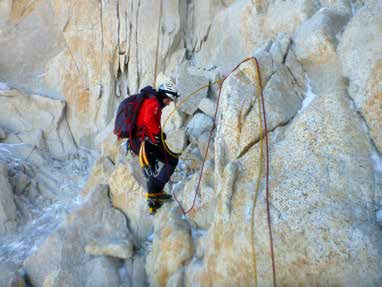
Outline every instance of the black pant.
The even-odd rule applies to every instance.
[[[156,177],[149,177],[147,183],[147,188],[149,193],[157,193],[163,191],[164,186],[168,182],[176,167],[178,163],[178,158],[168,153],[164,146],[162,142],[155,145],[148,141],[146,141],[145,149],[149,162],[153,163],[157,160],[164,164]],[[133,152],[138,155],[141,144],[141,140],[138,138],[130,140],[130,146]]]

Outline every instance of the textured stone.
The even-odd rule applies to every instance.
[[[52,10],[49,2],[43,1],[35,1],[32,3],[24,0],[19,1],[1,1],[1,10],[5,17],[1,17],[0,32],[0,69],[1,79],[6,81],[13,87],[40,92],[45,94],[47,89],[43,90],[44,82],[44,77],[41,75],[50,59],[56,56],[64,47],[65,43],[60,30],[55,23],[55,19],[52,15]]]
[[[27,286],[24,279],[20,274],[16,273],[15,273],[13,277],[9,280],[7,287],[25,287]]]
[[[118,273],[118,262],[102,257],[95,258],[85,253],[85,247],[89,242],[102,238],[108,238],[123,239],[128,238],[126,220],[122,213],[113,208],[108,197],[108,188],[104,185],[99,185],[89,196],[87,201],[79,208],[69,215],[61,226],[49,236],[47,240],[37,249],[37,251],[25,260],[24,265],[28,277],[33,286],[42,286],[45,280],[50,280],[56,284],[46,286],[75,286],[113,286],[119,280]],[[107,284],[108,279],[111,285]]]
[[[179,111],[179,110],[176,105],[173,104],[175,103],[171,103],[170,105],[165,107],[162,111],[162,115],[161,119],[162,125],[164,132],[168,133],[170,131],[176,130],[182,128],[183,126],[184,121],[185,117],[183,113]]]
[[[257,1],[260,2],[264,2],[256,8],[260,11],[265,10],[265,6],[268,5],[266,9],[264,17],[263,28],[264,32],[267,37],[273,37],[281,32],[286,33],[292,35],[296,29],[304,23],[308,19],[313,15],[318,8],[317,1],[312,0],[308,0],[286,1],[279,0],[266,3],[269,1]]]
[[[363,134],[362,122],[352,109],[344,91],[338,90],[337,93],[321,95],[288,126],[282,140],[270,143],[271,149],[271,217],[277,269],[277,280],[280,285],[350,284],[378,286],[381,282],[380,276],[381,263],[379,259],[381,248],[381,235],[375,221],[372,204],[374,191],[372,166],[370,161],[371,143]],[[259,146],[255,145],[238,160],[228,162],[223,170],[217,169],[216,180],[219,197],[213,224],[206,235],[205,248],[202,264],[190,266],[194,275],[193,284],[233,286],[238,284],[253,285],[253,270],[251,250],[250,225],[242,222],[250,222],[253,197],[259,165]],[[258,285],[265,285],[272,280],[272,272],[269,254],[269,242],[266,219],[266,207],[263,199],[265,195],[264,184],[261,184],[255,212],[255,241]],[[217,158],[222,156],[218,148]]]
[[[213,118],[216,110],[216,103],[212,100],[208,98],[203,98],[200,103],[198,108],[204,113],[212,118]]]
[[[213,131],[212,135],[209,131],[204,133],[198,137],[197,142],[200,152],[203,158],[205,157],[207,149],[208,143],[210,141],[206,159],[208,160],[210,159],[214,159],[215,154],[214,149],[214,140],[215,134]],[[211,136],[211,140],[210,138]]]
[[[186,221],[182,219],[180,210],[176,208],[168,209],[166,203],[157,213],[154,220],[154,235],[152,248],[146,259],[146,271],[148,275],[150,284],[154,286],[166,286],[168,279],[174,274],[192,257],[194,251],[192,241],[190,228]]]
[[[180,69],[176,83],[180,94],[181,95],[179,99],[180,103],[179,108],[182,112],[186,113],[189,115],[193,115],[197,110],[199,105],[203,98],[207,97],[207,89],[203,89],[197,93],[190,96],[190,94],[194,92],[203,86],[208,85],[209,81],[203,74],[194,68],[186,61],[180,68]],[[186,100],[182,100],[188,96],[189,96]]]
[[[150,217],[145,198],[145,187],[135,179],[134,173],[138,173],[142,177],[142,172],[139,165],[127,164],[119,164],[111,175],[108,181],[110,188],[110,192],[113,205],[124,212],[129,220],[129,225],[132,231],[139,240],[143,240],[151,233],[152,223],[152,218]],[[130,160],[133,161],[138,161],[137,157]]]
[[[231,69],[243,59],[249,56],[253,51],[263,40],[259,25],[262,21],[262,17],[257,17],[256,12],[250,0],[246,1],[239,1],[225,9],[221,9],[214,17],[206,38],[201,50],[195,54],[195,59],[197,66],[206,69],[217,67],[221,68],[225,71]],[[207,25],[203,28],[208,28],[209,20],[205,20]],[[202,27],[203,22],[197,24]],[[207,6],[212,4],[203,4]],[[200,27],[198,30],[203,31]]]
[[[219,12],[210,12],[210,16],[200,20],[195,26],[203,27],[204,29],[208,29],[208,37],[205,37],[202,48],[195,56],[196,64],[200,67],[207,69],[214,67],[222,68],[225,71],[230,70],[242,60],[247,57],[253,55],[253,51],[281,32],[291,35],[297,28],[317,10],[316,1],[312,0],[290,1],[248,1],[236,1],[225,9],[212,9]],[[205,5],[207,6],[218,5],[214,4],[196,4],[196,7]],[[201,14],[205,15],[206,11]],[[199,31],[203,31],[200,27]],[[209,20],[211,17],[213,21]]]
[[[12,138],[8,137],[7,143],[22,143],[31,144],[41,149],[45,147],[53,156],[62,158],[69,154],[78,152],[75,145],[65,117],[65,111],[66,103],[60,100],[55,100],[36,95],[31,95],[15,90],[0,92],[0,107],[3,112],[0,115],[0,122],[2,126],[7,128],[10,133],[19,134],[13,138],[15,142],[11,142]]]
[[[86,263],[85,270],[87,277],[86,283],[81,286],[91,287],[95,286],[96,287],[110,287],[119,286],[120,282],[119,273],[117,267],[117,262],[109,258],[101,256],[102,257],[97,257]]]
[[[180,129],[175,131],[171,131],[166,134],[167,136],[166,143],[170,150],[174,153],[180,153],[186,148],[187,144],[187,138],[185,129]]]
[[[219,168],[223,168],[230,161],[241,156],[244,153],[254,144],[259,140],[260,132],[258,98],[259,90],[256,89],[256,80],[257,74],[255,66],[250,62],[242,64],[224,83],[221,98],[221,102],[219,112],[221,119],[218,123],[220,133],[217,133],[215,141],[215,150],[219,155],[219,160],[218,164]],[[301,105],[303,95],[301,89],[295,84],[294,77],[286,67],[282,65],[277,69],[266,83],[264,90],[265,109],[267,112],[268,130],[272,130],[277,127],[288,122],[297,112]],[[260,69],[262,69],[260,60]]]
[[[287,53],[287,51],[290,45],[290,37],[285,33],[282,33],[278,34],[269,51],[272,56],[274,66],[275,65],[281,65],[284,61],[284,57]]]
[[[213,125],[213,122],[211,118],[206,115],[202,113],[197,113],[191,120],[187,125],[186,130],[187,134],[194,143],[197,143],[198,139],[203,133],[208,132],[210,131]]]
[[[204,170],[200,186],[197,195],[196,190],[200,176],[199,172],[194,173],[191,179],[186,182],[184,186],[180,191],[176,193],[177,198],[179,199],[184,209],[187,210],[192,206],[195,195],[196,195],[196,199],[194,208],[190,212],[188,216],[197,226],[199,228],[208,229],[214,220],[214,214],[217,201],[217,194],[215,191],[214,168],[214,164],[213,160],[208,160],[205,164]]]
[[[10,233],[16,231],[17,223],[17,211],[13,196],[12,187],[9,182],[8,177],[8,170],[6,165],[0,163],[0,234],[2,235]]]
[[[147,281],[147,275],[145,270],[145,266],[146,254],[138,253],[131,258],[127,260],[125,260],[125,266],[127,273],[127,278],[129,286],[148,286]]]
[[[0,262],[0,286],[9,287],[24,287],[25,283],[18,273],[19,266],[9,261],[2,261],[4,262]],[[17,282],[19,282],[19,285],[16,285]],[[16,279],[18,278],[19,280]]]
[[[106,184],[110,175],[111,175],[114,169],[114,164],[109,157],[100,157],[93,168],[84,188],[81,193],[83,194],[81,195],[86,195],[92,190],[99,184]]]
[[[338,40],[337,36],[342,30],[348,20],[348,17],[332,9],[325,8],[320,10],[312,17],[301,25],[297,30],[294,37],[295,51],[297,58],[302,64],[309,77],[312,81],[313,90],[318,93],[330,92],[338,85],[342,85],[343,78],[341,73],[338,72],[338,68],[341,64],[338,56],[336,52]]]
[[[339,45],[339,55],[341,59],[343,74],[350,79],[349,88],[349,94],[354,100],[355,104],[365,119],[370,130],[370,133],[376,145],[380,152],[382,151],[382,127],[381,123],[382,113],[382,43],[381,31],[382,3],[379,1],[369,1],[364,7],[360,9],[347,26],[344,32]]]
[[[99,255],[114,257],[114,258],[127,259],[131,258],[133,254],[133,247],[131,242],[127,239],[123,240],[114,240],[110,240],[98,241],[91,243],[87,244],[85,248],[87,254],[96,256]]]

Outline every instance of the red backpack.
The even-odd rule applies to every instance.
[[[119,105],[115,122],[114,133],[118,138],[118,139],[123,138],[131,138],[135,135],[136,129],[136,121],[138,113],[142,104],[145,99],[149,97],[149,95],[156,95],[157,91],[150,86],[147,86],[141,90],[139,94],[132,95],[123,100]]]

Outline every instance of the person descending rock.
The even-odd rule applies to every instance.
[[[129,115],[135,112],[126,112],[129,108],[136,111],[132,119],[126,119],[127,115],[125,116],[122,128],[117,131],[117,124],[119,112],[123,113],[122,102],[120,106],[117,117],[115,133],[120,137],[124,137],[129,138],[128,144],[130,148],[135,155],[139,155],[140,164],[147,179],[147,192],[146,196],[148,203],[150,214],[155,214],[156,210],[162,206],[163,202],[172,200],[172,196],[163,192],[164,187],[169,180],[175,169],[178,163],[178,158],[169,153],[165,142],[162,141],[161,132],[161,117],[162,109],[175,100],[179,96],[173,83],[169,82],[160,85],[158,91],[149,86],[143,88],[139,94],[135,95],[136,99],[130,99],[130,103],[125,103],[125,113]],[[164,163],[158,173],[158,161]],[[126,126],[126,121],[129,125],[130,121],[134,127]],[[124,129],[126,136],[120,136]],[[163,132],[163,137],[165,140],[166,136]],[[130,97],[124,100],[129,100]]]

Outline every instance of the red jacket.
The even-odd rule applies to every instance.
[[[137,130],[137,137],[143,137],[148,136],[153,143],[156,144],[156,140],[155,140],[154,136],[159,134],[161,130],[161,106],[157,98],[155,97],[148,98],[144,100],[138,113],[136,122]]]

